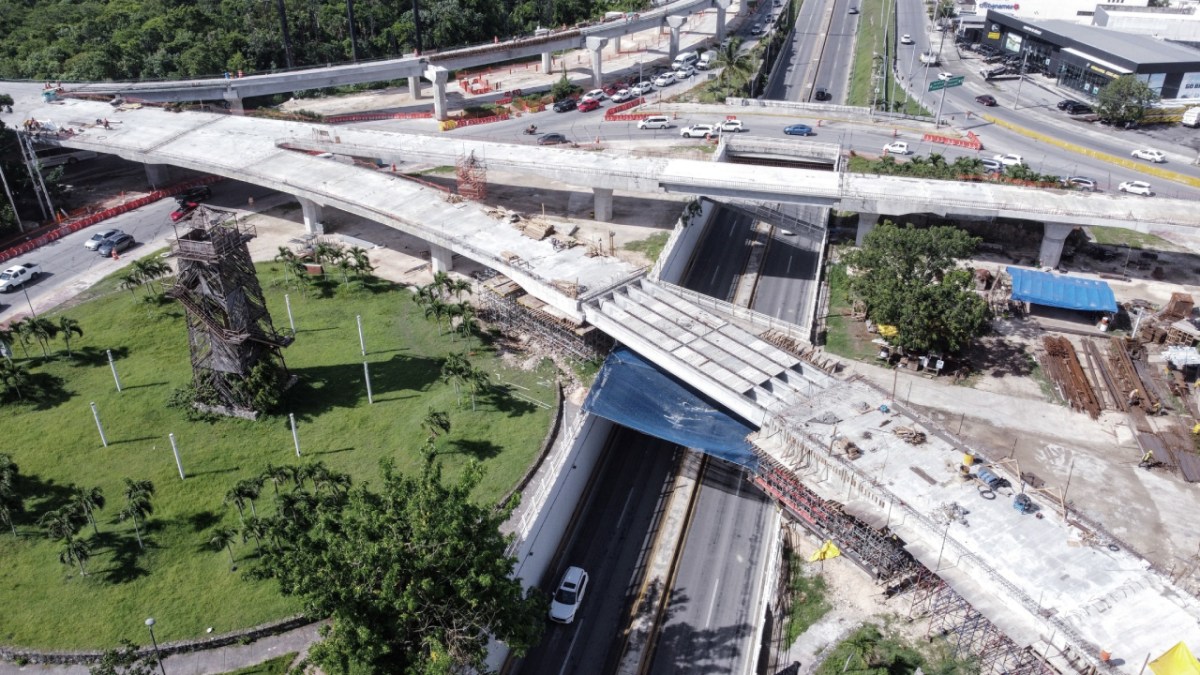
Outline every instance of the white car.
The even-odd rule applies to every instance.
[[[1150,184],[1144,181],[1135,180],[1131,181],[1126,181],[1119,184],[1119,190],[1123,192],[1145,196],[1152,196],[1153,192]]]
[[[955,76],[951,72],[942,71],[944,72],[939,72],[938,77],[941,80],[945,81],[950,79]]]
[[[636,84],[630,91],[635,97],[639,96],[643,96],[654,91],[655,89],[654,85],[648,81],[643,81]]]
[[[883,154],[892,155],[907,155],[911,152],[906,141],[895,141],[883,147]]]
[[[681,128],[681,136],[688,138],[706,138],[716,134],[716,128],[711,124],[696,124]]]
[[[1025,164],[1023,157],[1016,154],[996,154],[993,159],[1005,167],[1014,166],[1019,166]]]
[[[96,250],[106,239],[123,233],[118,229],[108,229],[92,235],[92,237],[83,243],[86,250]]]
[[[1161,151],[1149,148],[1142,148],[1132,151],[1131,156],[1135,158],[1146,160],[1155,163],[1162,163],[1166,161],[1165,154]]]
[[[904,34],[900,39],[900,44],[905,45],[911,45],[915,43],[909,34]]]
[[[660,88],[668,86],[675,83],[676,79],[674,73],[666,72],[658,76],[654,81],[654,86]]]
[[[586,593],[588,582],[588,574],[581,568],[573,566],[566,570],[552,598],[548,614],[550,619],[558,623],[571,624]]]
[[[695,68],[690,65],[686,65],[677,69],[674,73],[675,78],[680,81],[691,78],[695,75]]]
[[[722,133],[727,132],[737,133],[741,132],[748,131],[744,124],[741,120],[733,119],[727,119],[717,124],[716,126]]]
[[[615,103],[620,103],[631,100],[636,96],[628,89],[621,89],[612,95],[611,100]]]
[[[602,89],[595,89],[588,92],[581,97],[583,99],[589,99],[601,102],[608,98],[607,94]]]

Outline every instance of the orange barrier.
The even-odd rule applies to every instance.
[[[604,121],[639,121],[653,115],[650,113],[621,113],[623,114],[609,115],[605,116]]]
[[[376,121],[394,119],[426,119],[434,117],[431,109],[431,111],[386,113],[360,113],[329,116],[324,119],[324,123],[337,124],[352,122],[371,121]]]
[[[969,139],[963,139],[934,134],[926,134],[922,137],[924,141],[966,148],[974,150],[978,150],[982,149],[982,143],[973,133],[969,133]]]

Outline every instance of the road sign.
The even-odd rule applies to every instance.
[[[945,81],[941,80],[937,80],[930,82],[928,91],[931,92],[942,90],[945,86]]]
[[[945,83],[947,88],[960,86],[964,83],[965,76],[958,76],[952,77]]]
[[[943,80],[939,79],[929,83],[928,91],[932,92],[955,87],[962,86],[965,76],[958,76]]]

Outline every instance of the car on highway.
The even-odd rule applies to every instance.
[[[0,272],[0,292],[11,292],[27,283],[36,279],[40,276],[41,272],[40,265],[33,263],[17,264]]]
[[[189,202],[200,202],[211,198],[212,194],[211,188],[206,185],[194,187],[187,189],[175,196],[176,201],[180,203]]]
[[[997,154],[992,158],[1005,167],[1012,166],[1019,166],[1025,164],[1023,157],[1016,154],[1007,153],[1005,154]]]
[[[1140,148],[1132,151],[1131,155],[1132,157],[1156,163],[1162,163],[1166,161],[1165,154],[1161,151],[1150,148]]]
[[[904,34],[900,39],[900,44],[905,45],[913,45],[914,41],[909,34]]]
[[[715,126],[711,124],[695,124],[681,129],[681,137],[692,138],[708,138],[717,133]]]
[[[553,104],[553,110],[560,113],[572,110],[576,108],[578,104],[576,100],[572,98],[565,98]]]
[[[122,233],[122,231],[118,229],[107,229],[92,235],[84,244],[85,249],[90,250],[95,250],[106,240],[111,237]]]
[[[582,100],[589,100],[602,101],[607,99],[608,97],[607,93],[601,89],[596,89],[589,91],[582,96]]]
[[[794,124],[784,128],[784,133],[788,135],[795,135],[808,136],[813,135],[813,130],[811,126],[804,124]]]
[[[984,158],[979,160],[981,165],[986,173],[1002,173],[1004,169],[1004,165],[999,162],[998,160]]]
[[[655,89],[654,85],[649,81],[641,81],[631,88],[630,91],[635,97],[643,96],[654,91]]]
[[[1081,176],[1066,176],[1061,178],[1061,182],[1065,187],[1078,189],[1085,191],[1095,191],[1097,186],[1095,180]]]
[[[1082,102],[1072,99],[1065,99],[1058,102],[1056,106],[1058,110],[1065,110],[1069,107],[1076,105],[1083,105]]]
[[[1119,184],[1119,191],[1134,194],[1145,196],[1152,196],[1153,192],[1151,186],[1148,182],[1137,180],[1123,182]]]
[[[588,583],[588,573],[580,567],[572,566],[566,570],[552,598],[548,614],[549,618],[557,623],[568,624],[573,622],[579,607],[586,594]]]
[[[658,76],[653,83],[655,87],[662,88],[673,84],[677,81],[673,72],[667,72]]]
[[[859,14],[859,9],[856,7],[850,7],[848,13],[852,15],[856,15]]]
[[[907,155],[911,152],[908,146],[908,143],[904,141],[895,141],[884,146],[882,152],[886,155]]]
[[[662,115],[652,115],[638,121],[637,125],[638,129],[666,129],[672,126],[670,118]]]
[[[691,65],[684,65],[674,71],[674,77],[679,81],[691,78],[695,75],[695,68]]]
[[[585,98],[578,104],[577,108],[579,112],[588,112],[598,109],[602,106],[598,100],[589,98]]]
[[[537,144],[541,146],[563,144],[571,142],[562,133],[548,133],[541,136],[537,139]]]
[[[938,79],[946,81],[954,77],[952,73],[944,71],[938,73]]]
[[[97,249],[97,253],[102,257],[111,257],[114,251],[120,252],[132,247],[135,243],[134,237],[126,233],[122,233],[110,238],[101,244]]]
[[[985,95],[976,96],[975,101],[979,104],[988,107],[992,107],[997,105],[996,99],[991,95]]]
[[[188,216],[199,206],[198,202],[191,201],[187,202],[179,203],[179,207],[170,214],[170,218],[173,222],[177,222]]]
[[[832,95],[827,88],[823,87],[817,87],[814,93],[814,99],[819,102],[820,101],[827,101],[832,99]]]
[[[1070,115],[1075,115],[1090,114],[1094,112],[1091,106],[1081,103],[1075,103],[1064,108],[1065,112]]]
[[[635,98],[634,94],[628,89],[620,89],[612,95],[611,100],[615,103],[622,103],[631,100]]]
[[[748,131],[743,122],[737,119],[726,119],[715,125],[721,133],[738,133]]]

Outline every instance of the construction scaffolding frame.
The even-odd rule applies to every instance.
[[[592,326],[581,326],[552,314],[538,307],[545,304],[528,295],[514,282],[503,276],[499,275],[482,284],[482,290],[478,297],[480,301],[479,318],[498,327],[509,336],[524,335],[533,343],[577,363],[591,362],[603,358],[613,347],[612,339]]]
[[[458,194],[464,198],[477,201],[485,199],[487,194],[486,169],[475,157],[474,150],[467,155],[459,157],[456,162],[456,173]]]

